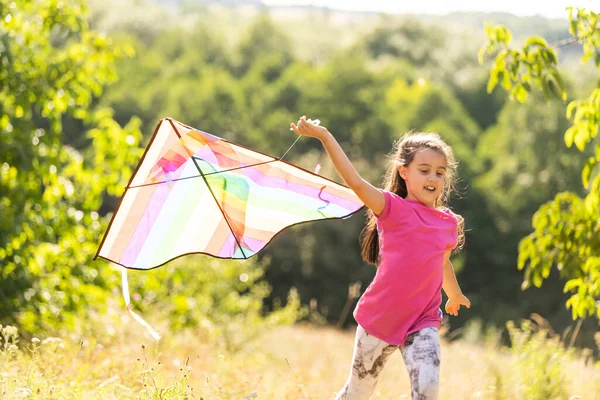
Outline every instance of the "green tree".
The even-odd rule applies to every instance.
[[[570,101],[566,107],[566,117],[573,120],[572,126],[565,131],[564,140],[568,148],[574,144],[582,152],[589,151],[588,145],[596,147],[584,164],[581,177],[588,194],[583,198],[572,192],[564,192],[540,207],[533,217],[532,224],[535,231],[521,241],[519,251],[519,268],[525,271],[523,287],[533,286],[540,287],[555,266],[566,281],[563,291],[572,293],[566,304],[571,310],[574,319],[596,315],[600,320],[600,234],[600,175],[593,172],[600,160],[600,143],[596,140],[600,118],[600,86],[597,86],[588,97]],[[528,39],[522,49],[515,49],[510,46],[511,34],[504,26],[487,26],[486,31],[489,41],[480,51],[480,63],[485,54],[496,54],[487,88],[490,92],[499,83],[517,101],[524,102],[534,86],[539,87],[547,98],[554,96],[565,102],[568,98],[558,66],[558,58],[554,49],[543,38],[535,37]],[[582,63],[594,59],[596,67],[600,69],[600,14],[584,9],[568,8],[572,41],[583,45]]]
[[[259,62],[260,59],[275,53],[282,59],[283,65],[289,64],[293,59],[291,40],[287,34],[276,26],[268,14],[261,14],[253,22],[244,36],[239,45],[239,59],[237,69],[237,75],[242,76],[250,70],[254,63]]]
[[[531,101],[524,104],[509,102],[499,114],[498,123],[486,131],[479,140],[477,149],[480,160],[485,166],[473,184],[487,193],[491,208],[497,211],[496,223],[503,232],[518,232],[521,237],[531,230],[530,217],[541,205],[558,192],[573,191],[581,195],[586,191],[581,187],[578,168],[586,157],[575,149],[569,149],[564,146],[563,135],[569,124],[563,113],[564,106],[559,102],[544,103],[542,94],[534,93]]]
[[[100,216],[98,211],[110,200],[121,195],[142,153],[139,118],[131,118],[124,128],[115,121],[111,109],[96,106],[104,86],[116,80],[115,63],[129,48],[115,43],[88,28],[84,1],[31,0],[17,3],[0,0],[0,115],[0,265],[0,317],[3,323],[15,323],[30,334],[46,329],[55,330],[94,325],[92,315],[105,309],[108,299],[119,285],[117,273],[104,262],[91,262],[111,215]],[[263,327],[294,322],[303,312],[293,291],[286,293],[287,304],[265,317],[262,300],[270,294],[270,286],[262,279],[267,263],[210,260],[206,257],[188,257],[164,268],[135,275],[133,289],[135,303],[145,310],[163,304],[157,315],[165,316],[171,327],[202,326],[210,337],[218,337],[231,349],[236,349]],[[184,90],[169,95],[182,94],[183,102],[173,101],[189,116],[194,108],[206,110],[202,117],[225,117],[240,96],[228,71],[204,69],[198,87],[202,97],[183,96]],[[178,85],[187,84],[185,94],[189,93],[191,80],[180,80]],[[175,65],[171,71],[181,71],[182,65]],[[208,58],[220,60],[205,53]]]
[[[90,109],[93,99],[101,93],[102,87],[116,78],[112,64],[126,49],[114,46],[109,39],[87,29],[85,1],[25,0],[19,2],[0,0],[0,144],[0,275],[0,319],[18,324],[27,330],[73,325],[76,316],[104,307],[105,288],[114,284],[113,273],[90,262],[106,222],[98,213],[105,191],[116,196],[131,172],[129,168],[139,156],[138,144],[140,137],[138,120],[133,119],[123,128],[113,120],[109,109]],[[84,126],[91,145],[83,152],[64,141],[64,119],[76,119]]]
[[[446,45],[444,31],[438,27],[432,25],[428,26],[414,19],[407,19],[399,22],[388,16],[384,16],[378,26],[366,35],[358,44],[359,47],[363,47],[373,59],[386,56],[407,60],[412,65],[421,68],[428,65],[432,65],[437,66],[440,60],[436,58],[436,53]]]

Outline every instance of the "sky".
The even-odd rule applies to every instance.
[[[473,0],[367,0],[261,0],[268,5],[307,5],[324,6],[334,9],[358,11],[368,11],[394,13],[444,14],[456,11],[507,12],[522,16],[541,15],[550,18],[566,18],[568,14],[564,9],[568,6],[572,6],[591,9],[596,12],[600,12],[600,0],[495,0],[491,1]]]

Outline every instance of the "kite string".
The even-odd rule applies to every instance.
[[[303,136],[299,134],[297,138],[292,144],[281,157],[278,158],[278,160],[282,160],[285,156],[298,141]],[[307,119],[307,122],[312,124],[316,126],[319,126],[321,121],[318,119],[313,120],[311,119]],[[289,129],[293,131],[293,129],[291,128]]]
[[[289,148],[285,151],[283,155],[278,158],[278,160],[282,160],[292,148],[298,141],[303,136],[298,135],[298,137],[296,139]]]
[[[147,330],[157,342],[161,337],[143,318],[133,311],[133,305],[131,304],[128,283],[127,271],[125,267],[122,267],[122,290],[124,299],[126,304],[126,308],[132,317],[139,323],[147,329]]]
[[[292,144],[286,151],[283,155],[275,160],[272,161],[274,161],[278,160],[281,161],[285,156],[298,141],[302,136],[299,135],[295,141]],[[319,172],[321,168],[321,164],[319,163],[315,166],[314,173],[315,174],[319,174]]]

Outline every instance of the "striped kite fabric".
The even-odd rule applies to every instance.
[[[364,206],[357,196],[347,187],[271,156],[252,150],[183,124],[170,118],[164,118],[158,124],[147,148],[122,197],[96,255],[127,268],[145,270],[157,267],[186,254],[202,253],[221,258],[246,259],[260,251],[280,232],[287,227],[304,222],[347,217],[360,210]]]

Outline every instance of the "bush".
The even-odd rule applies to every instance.
[[[511,342],[511,352],[514,357],[512,372],[510,382],[514,382],[516,398],[526,400],[540,400],[563,399],[568,398],[567,391],[567,385],[566,362],[573,360],[573,351],[564,347],[559,337],[555,335],[547,328],[542,328],[525,319],[518,328],[512,320],[507,323],[507,327]]]
[[[131,271],[129,275],[133,293],[132,301],[144,311],[159,310],[158,314],[167,319],[172,330],[190,327],[200,327],[209,340],[216,340],[226,346],[228,350],[233,351],[256,336],[263,330],[273,326],[291,324],[306,314],[306,308],[300,306],[300,300],[295,288],[290,291],[285,305],[281,305],[281,301],[275,303],[274,311],[265,313],[263,301],[271,292],[271,288],[263,278],[268,260],[257,261],[253,259],[243,261],[214,259],[206,256],[188,256],[177,260],[163,267],[149,271]]]

